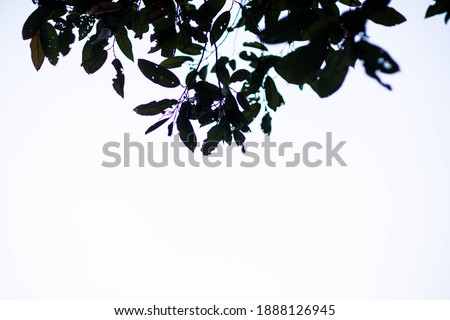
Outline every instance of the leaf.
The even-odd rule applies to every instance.
[[[195,90],[197,95],[208,95],[212,100],[217,101],[218,101],[223,98],[221,94],[220,89],[216,86],[215,85],[205,81],[198,81],[195,86]]]
[[[315,13],[309,9],[305,10],[299,10],[298,7],[303,5],[297,2],[296,9],[291,11],[288,15],[279,20],[275,20],[273,23],[267,24],[265,29],[261,32],[260,39],[263,43],[274,44],[280,43],[291,42],[297,40],[301,40],[301,36],[302,30],[311,24],[311,20],[315,18]],[[306,6],[307,1],[300,1]],[[334,0],[330,2],[335,2]]]
[[[264,85],[265,92],[266,98],[269,108],[273,110],[274,111],[283,104],[284,104],[284,100],[283,98],[278,91],[278,90],[273,79],[269,76],[267,76]]]
[[[45,59],[45,54],[44,54],[40,40],[39,32],[33,36],[31,40],[30,45],[32,60],[33,64],[37,71],[39,71]]]
[[[123,72],[123,67],[119,59],[114,59],[112,63],[116,71],[116,76],[113,80],[113,87],[117,94],[124,98],[124,90],[125,78]]]
[[[82,65],[85,70],[88,74],[92,74],[99,70],[103,66],[106,61],[108,56],[107,51],[103,49],[102,45],[92,45],[92,43],[88,41],[85,45],[83,49],[82,56]]]
[[[135,33],[135,38],[141,39],[142,40],[144,34],[148,32],[149,30],[149,25],[144,23],[143,24],[143,19],[144,15],[142,9],[141,11],[137,11],[132,17],[131,24],[131,28]]]
[[[337,0],[341,3],[351,7],[356,7],[361,6],[361,2],[358,0]]]
[[[330,30],[330,26],[338,20],[337,16],[335,17],[330,18],[329,16],[319,16],[315,20],[304,28],[301,33],[300,38],[300,39],[304,41],[307,40],[311,40],[327,34],[328,34],[329,30]]]
[[[333,16],[339,16],[340,14],[340,10],[336,3],[338,1],[334,0],[319,0],[319,2],[323,9],[325,14],[330,14]],[[355,1],[349,0],[344,0],[350,3]]]
[[[168,125],[167,129],[168,127],[168,134],[169,138],[171,135],[172,137],[173,131],[174,122],[172,122]]]
[[[243,51],[241,52],[240,52],[239,56],[242,60],[247,61],[254,61],[258,60],[258,57],[252,52]]]
[[[134,57],[132,48],[132,44],[128,36],[128,33],[126,28],[125,27],[121,27],[115,36],[117,43],[119,47],[125,56],[129,59],[134,62]]]
[[[179,31],[177,37],[177,47],[178,49],[190,46],[192,43],[192,36],[193,38],[192,31],[190,31],[194,28],[192,27],[187,20],[179,25]]]
[[[357,58],[363,60],[366,74],[375,79],[383,86],[389,90],[392,90],[391,86],[382,82],[380,78],[377,74],[378,71],[383,73],[392,74],[398,72],[400,69],[398,65],[388,53],[381,48],[367,42],[367,41],[362,40],[355,44],[353,52]]]
[[[226,132],[223,140],[229,145],[231,145],[233,140],[233,136],[231,131],[227,130]]]
[[[228,94],[225,101],[225,114],[227,119],[234,127],[239,129],[248,124],[245,117],[241,117],[241,112],[239,108],[238,104],[235,98],[232,94]],[[241,123],[241,120],[244,120],[244,123]]]
[[[197,74],[196,70],[195,69],[191,71],[186,75],[185,81],[186,85],[189,90],[195,87]]]
[[[200,79],[204,81],[206,80],[208,72],[208,66],[206,65],[200,69],[199,74]]]
[[[444,0],[436,0],[436,3],[428,7],[425,18],[429,18],[433,16],[441,14],[447,11],[448,10],[450,10],[450,7],[448,8],[445,7],[450,5]]]
[[[250,76],[251,74],[248,70],[242,69],[235,71],[232,75],[230,79],[231,83],[243,81],[247,80]]]
[[[94,4],[89,10],[89,14],[96,16],[105,15],[103,14],[108,14],[119,11],[122,7],[122,4],[119,2],[113,2],[110,0],[104,0],[94,1],[90,0],[92,1],[87,1]],[[80,1],[78,2],[82,2],[84,1]]]
[[[192,43],[190,46],[186,47],[178,48],[180,52],[190,55],[199,55],[201,54],[203,50],[203,46],[200,45],[195,43]]]
[[[262,50],[263,51],[268,51],[268,48],[264,45],[262,43],[258,42],[254,41],[256,42],[245,42],[244,41],[243,46],[248,47],[250,47]]]
[[[160,127],[170,119],[171,118],[166,118],[164,119],[163,119],[157,122],[151,126],[146,130],[145,134],[148,134],[154,131]]]
[[[363,8],[371,8],[380,9],[387,8],[391,0],[365,0],[363,6]]]
[[[244,116],[247,118],[248,122],[249,123],[250,123],[256,118],[259,113],[261,109],[261,105],[259,103],[255,103],[251,105],[250,106],[250,107],[243,112]]]
[[[55,9],[53,7],[43,6],[39,6],[27,19],[24,24],[22,30],[22,36],[24,40],[30,39],[37,34],[41,27],[45,24],[52,14]]]
[[[212,123],[216,120],[215,117],[216,116],[214,112],[210,109],[208,109],[206,110],[201,112],[199,116],[198,117],[198,121],[201,127],[208,125]]]
[[[272,118],[271,118],[269,113],[266,113],[262,119],[261,124],[261,128],[264,134],[270,135],[271,133],[272,128],[271,123]]]
[[[213,44],[217,43],[217,42],[222,36],[227,29],[228,26],[230,21],[231,15],[229,11],[225,11],[216,19],[211,30],[210,37],[210,42]]]
[[[75,25],[78,27],[79,38],[79,42],[80,41],[87,37],[92,30],[96,21],[96,20],[95,16],[89,15],[85,14],[87,15],[81,15],[79,19],[80,19],[78,24]]]
[[[403,15],[393,8],[389,7],[386,8],[382,10],[376,10],[371,8],[367,8],[367,17],[372,21],[378,24],[386,26],[394,26],[402,23],[406,21],[406,19]]]
[[[189,61],[193,61],[193,58],[188,56],[178,56],[176,57],[168,58],[161,62],[160,65],[161,66],[167,68],[177,68],[182,66],[185,62]]]
[[[191,26],[187,27],[186,31],[189,35],[189,42],[192,43],[192,39],[191,38],[195,39],[197,42],[205,44],[208,42],[208,38],[206,34],[204,34],[208,31],[210,31],[210,21],[209,20],[207,24],[208,26],[207,30],[203,30],[199,27],[195,27]]]
[[[166,57],[173,57],[175,54],[177,47],[178,37],[177,39],[177,34],[176,30],[174,26],[171,26],[171,27],[165,30],[163,34],[165,35],[158,38],[158,41],[160,41],[161,49],[161,56]]]
[[[237,100],[240,106],[245,110],[251,109],[250,108],[250,104],[247,99],[245,95],[243,93],[239,92],[236,95]]]
[[[141,71],[144,75],[146,77],[153,82],[160,85],[164,87],[172,88],[176,87],[180,85],[180,81],[176,75],[164,67],[158,65],[152,62],[142,59],[138,59],[138,66]]]
[[[290,83],[302,85],[311,80],[316,75],[325,59],[327,51],[326,46],[321,43],[313,43],[299,48],[279,60],[275,67],[276,72],[285,80]]]
[[[365,33],[366,31],[366,24],[368,19],[367,16],[366,12],[359,8],[358,8],[354,10],[350,10],[341,15],[340,20],[342,21],[343,25],[343,26],[349,33],[353,35],[357,35],[359,33]],[[366,0],[365,5],[368,1]]]
[[[210,155],[215,148],[216,148],[220,141],[222,141],[224,137],[226,132],[226,128],[224,124],[220,123],[211,128],[207,133],[207,137],[204,141],[202,147],[202,151],[203,155]]]
[[[47,22],[41,28],[39,32],[40,40],[43,51],[45,55],[49,61],[52,65],[56,65],[58,63],[59,49],[58,36],[54,26]]]
[[[223,57],[219,58],[212,70],[212,72],[215,72],[219,81],[226,84],[230,84],[230,74],[226,66],[229,60],[227,57]]]
[[[199,8],[199,12],[204,10],[204,12],[209,20],[211,20],[221,11],[224,6],[226,2],[226,0],[208,0]],[[204,9],[201,8],[204,7]]]
[[[235,141],[238,146],[242,146],[246,139],[245,135],[240,131],[238,130],[234,130],[233,133],[233,137]]]
[[[73,33],[72,28],[68,27],[63,30],[63,31],[59,33],[58,38],[58,44],[60,51],[64,57],[65,56],[71,51],[70,45],[74,43],[75,41],[75,36]]]
[[[157,101],[153,101],[147,104],[140,105],[133,110],[140,115],[147,116],[151,116],[156,115],[161,113],[165,110],[169,108],[178,103],[178,100],[172,99],[162,99],[164,100]]]
[[[325,68],[320,72],[318,80],[312,86],[316,93],[322,98],[330,96],[336,92],[342,85],[345,79],[348,72],[349,67],[351,63],[351,58],[348,52],[344,50],[339,50],[332,53],[327,59]]]
[[[179,113],[177,120],[177,128],[179,132],[181,139],[187,148],[188,147],[193,153],[197,145],[197,138],[194,131],[193,127],[189,119],[189,115],[191,104],[186,101],[181,105]]]

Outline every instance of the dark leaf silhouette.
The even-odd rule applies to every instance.
[[[267,76],[265,81],[264,86],[267,103],[270,109],[274,111],[283,104],[284,104],[284,100],[280,93],[279,93],[275,83],[273,79],[269,76]]]
[[[186,146],[193,152],[194,152],[197,145],[197,138],[192,125],[189,119],[189,114],[191,106],[189,102],[184,102],[181,106],[179,114],[177,120],[177,128],[179,132],[181,139]]]
[[[211,33],[210,39],[211,43],[216,43],[222,36],[225,32],[227,28],[230,21],[231,15],[229,11],[226,11],[219,16],[214,23],[212,28]]]
[[[262,119],[261,124],[261,128],[264,133],[268,135],[270,135],[272,130],[272,126],[271,123],[272,119],[269,113],[266,113]]]
[[[36,33],[32,38],[30,45],[32,60],[34,67],[38,70],[40,69],[42,65],[45,60],[45,56],[41,43],[39,33]]]
[[[288,82],[293,84],[302,85],[312,79],[318,72],[325,59],[327,51],[324,43],[313,43],[299,48],[280,59],[278,63],[275,67],[276,72]]]
[[[174,99],[164,99],[160,101],[153,101],[147,104],[144,104],[139,106],[134,109],[135,112],[141,115],[149,116],[156,115],[161,113],[165,110],[169,108],[178,103],[178,101]]]
[[[168,58],[161,62],[160,65],[161,66],[169,69],[172,68],[177,68],[182,66],[185,62],[189,62],[193,61],[193,58],[188,56],[178,56],[176,57]]]
[[[251,73],[248,70],[242,69],[235,71],[232,75],[230,79],[231,82],[238,82],[246,80],[250,77]]]
[[[149,127],[145,133],[146,134],[148,134],[154,131],[160,127],[170,119],[171,118],[166,118],[161,120]]]
[[[141,71],[147,78],[153,82],[162,86],[171,88],[179,86],[180,82],[177,76],[166,68],[149,61],[142,59],[138,59],[138,65]]]
[[[90,42],[87,42],[83,48],[82,59],[82,65],[86,72],[89,74],[95,73],[97,71],[103,66],[107,59],[108,54],[101,44],[94,45]]]
[[[312,87],[320,97],[324,98],[329,96],[336,92],[342,85],[346,77],[349,68],[351,63],[351,58],[349,52],[343,50],[339,50],[330,54],[326,61],[326,65],[324,69],[319,73],[318,80],[312,82]]]
[[[113,80],[113,87],[117,94],[124,98],[124,91],[125,77],[123,73],[123,67],[119,59],[114,59],[112,63],[116,71],[116,76]]]
[[[208,155],[212,153],[215,149],[219,143],[219,142],[223,140],[226,132],[226,128],[224,124],[219,123],[210,129],[207,134],[207,138],[204,142],[202,146],[202,151],[203,155]]]
[[[37,34],[41,27],[45,24],[52,14],[56,8],[45,6],[39,6],[28,18],[25,22],[22,31],[22,36],[24,40],[30,39]]]
[[[134,57],[133,53],[132,44],[128,36],[128,33],[125,27],[122,27],[116,35],[116,40],[119,47],[125,56],[132,61],[134,61]]]

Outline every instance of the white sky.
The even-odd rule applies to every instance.
[[[450,30],[441,17],[425,21],[423,17],[429,1],[397,0],[391,4],[408,18],[408,22],[392,29],[370,25],[369,34],[372,42],[386,48],[401,65],[402,73],[382,78],[395,88],[390,93],[365,75],[360,65],[349,76],[342,89],[330,99],[322,100],[309,90],[300,92],[294,87],[282,87],[287,104],[274,115],[272,141],[291,141],[299,148],[308,141],[324,142],[326,132],[333,132],[334,139],[348,141],[342,153],[349,167],[291,168],[260,166],[256,168],[176,168],[102,168],[102,145],[109,141],[123,141],[123,134],[129,132],[135,141],[170,141],[164,128],[148,137],[142,134],[154,120],[136,115],[132,109],[139,104],[166,97],[172,94],[151,83],[123,58],[127,79],[125,101],[112,91],[111,82],[114,72],[110,62],[97,74],[88,76],[80,66],[81,43],[55,69],[46,62],[38,74],[32,66],[27,42],[21,40],[22,24],[33,9],[31,1],[4,3],[0,12],[2,48],[0,55],[1,84],[0,135],[0,298],[125,298],[180,299],[415,298],[450,298],[450,262],[449,143],[448,76],[450,72]],[[259,125],[255,122],[250,140],[262,141]],[[142,51],[134,53],[136,57],[151,59]]]

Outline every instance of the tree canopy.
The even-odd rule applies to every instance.
[[[125,89],[125,75],[121,61],[124,57],[136,63],[131,38],[148,40],[150,56],[159,53],[158,59],[137,59],[137,66],[145,77],[157,85],[169,88],[182,87],[182,94],[137,106],[133,111],[144,116],[159,116],[147,130],[146,134],[166,125],[171,136],[175,125],[183,142],[192,152],[198,143],[192,122],[197,121],[201,127],[210,126],[201,148],[204,155],[210,154],[221,141],[242,146],[250,125],[260,112],[264,112],[260,125],[265,134],[271,134],[271,114],[284,104],[284,100],[276,85],[285,82],[302,88],[309,85],[322,99],[337,92],[345,80],[349,69],[355,67],[356,61],[361,61],[367,75],[389,90],[391,86],[382,79],[382,74],[393,74],[400,70],[399,66],[386,50],[370,42],[366,30],[367,21],[386,27],[393,27],[406,21],[405,17],[390,5],[390,0],[250,0],[201,0],[33,0],[37,7],[24,23],[22,34],[24,40],[30,40],[31,56],[36,70],[40,70],[46,58],[52,65],[57,65],[59,57],[68,55],[75,40],[84,41],[80,64],[89,75],[104,67],[109,55],[116,73],[113,82],[114,91],[123,98]],[[228,36],[240,30],[253,35],[255,41],[240,43],[243,49],[235,59],[222,49],[225,42],[240,39]],[[435,0],[426,12],[426,18],[444,13],[446,24],[450,18],[450,0]],[[282,46],[281,53],[274,54],[272,49]]]

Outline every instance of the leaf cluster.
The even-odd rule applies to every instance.
[[[123,65],[116,53],[119,49],[124,57],[135,62],[132,37],[139,40],[149,33],[149,55],[158,54],[163,58],[159,64],[157,59],[137,59],[137,65],[143,76],[156,85],[169,88],[182,87],[182,95],[139,105],[134,110],[138,115],[160,117],[145,133],[149,133],[167,124],[169,136],[176,127],[184,144],[193,152],[198,144],[193,122],[197,122],[200,127],[210,126],[201,148],[204,155],[209,155],[220,142],[235,143],[243,147],[246,133],[250,131],[250,124],[263,112],[260,125],[265,135],[272,132],[272,116],[285,102],[277,86],[284,81],[302,88],[309,86],[321,97],[329,97],[341,88],[350,69],[360,61],[368,75],[390,90],[392,88],[381,79],[381,74],[392,74],[400,70],[396,61],[383,49],[370,42],[365,28],[369,21],[382,26],[390,27],[406,22],[405,17],[390,5],[390,0],[367,0],[362,3],[358,0],[256,0],[242,1],[208,0],[203,1],[181,0],[43,0],[35,2],[38,6],[23,25],[22,38],[30,41],[33,64],[38,71],[46,58],[53,66],[57,64],[60,57],[68,54],[75,40],[84,41],[81,65],[89,75],[103,68],[110,55],[116,75],[113,80],[113,89],[124,98],[125,77]],[[230,53],[220,49],[230,34],[240,30],[253,35],[255,41],[240,43],[240,52]],[[436,0],[436,4],[429,8],[426,17],[442,13],[449,11],[448,1]],[[187,76],[181,80],[177,68],[187,69]],[[275,55],[273,48],[280,44],[285,48]]]

